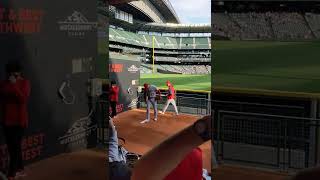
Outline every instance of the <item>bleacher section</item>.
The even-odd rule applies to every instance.
[[[210,49],[211,45],[211,38],[209,37],[167,37],[156,35],[158,36],[154,36],[155,38],[155,48],[160,49]],[[153,45],[152,39],[153,39],[151,35],[141,34],[137,34],[135,33],[122,30],[119,29],[109,28],[109,41],[139,46],[141,47],[152,48],[152,43]]]
[[[317,38],[320,38],[320,14],[308,13],[307,12],[305,16],[307,21],[310,26],[311,29]]]
[[[159,71],[164,72],[168,72],[180,74],[211,74],[211,66],[209,65],[178,65],[160,64],[156,64],[155,67],[157,69],[158,73]],[[148,73],[152,73],[152,66],[149,64],[142,64],[141,66],[142,68],[141,73],[145,74]]]
[[[240,35],[240,28],[236,23],[231,20],[231,18],[228,13],[214,13],[212,17],[213,23],[213,28],[214,36],[217,35],[231,38],[232,39],[239,39]]]
[[[141,70],[139,71],[143,74],[148,74],[152,73],[152,68],[150,64],[143,64],[142,62],[141,66]]]
[[[244,39],[271,39],[272,37],[272,30],[270,26],[268,26],[267,18],[265,14],[259,13],[231,13],[230,16],[237,22],[240,27],[241,31],[241,38]]]
[[[298,40],[302,39],[307,40],[316,38],[320,38],[320,14],[310,13],[303,14],[296,12],[263,12],[259,13],[255,12],[239,13],[218,12],[213,14],[213,31],[214,35],[226,37],[235,40],[239,39],[246,40],[256,39],[289,40]]]
[[[296,13],[268,13],[268,17],[269,16],[277,39],[311,39],[312,37],[312,33],[310,29],[308,27],[304,19],[303,15]]]

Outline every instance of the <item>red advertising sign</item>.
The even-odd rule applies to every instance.
[[[118,73],[123,72],[123,64],[109,64],[109,72],[113,72]]]
[[[44,13],[44,11],[40,9],[29,9],[25,8],[15,9],[10,9],[2,8],[0,5],[0,33],[17,33],[28,34],[39,33],[41,30],[41,23]]]
[[[118,104],[116,108],[117,113],[120,113],[124,111],[124,104]],[[109,115],[111,115],[112,110],[110,106],[109,109]]]

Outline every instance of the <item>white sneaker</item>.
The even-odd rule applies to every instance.
[[[163,111],[159,111],[160,114],[164,114],[164,112]]]
[[[150,121],[147,119],[145,120],[140,122],[141,124],[148,123]]]
[[[155,118],[154,121],[157,121],[157,118]]]

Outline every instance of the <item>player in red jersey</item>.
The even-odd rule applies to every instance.
[[[176,104],[175,97],[175,90],[172,83],[168,80],[166,83],[166,84],[168,87],[167,100],[162,112],[159,113],[164,114],[166,111],[169,105],[172,104],[175,110],[177,116],[179,114],[178,111]]]

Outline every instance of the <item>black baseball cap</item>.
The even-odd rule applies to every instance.
[[[7,73],[20,72],[22,71],[22,67],[20,63],[18,62],[8,62],[10,63],[6,64],[6,71]]]

